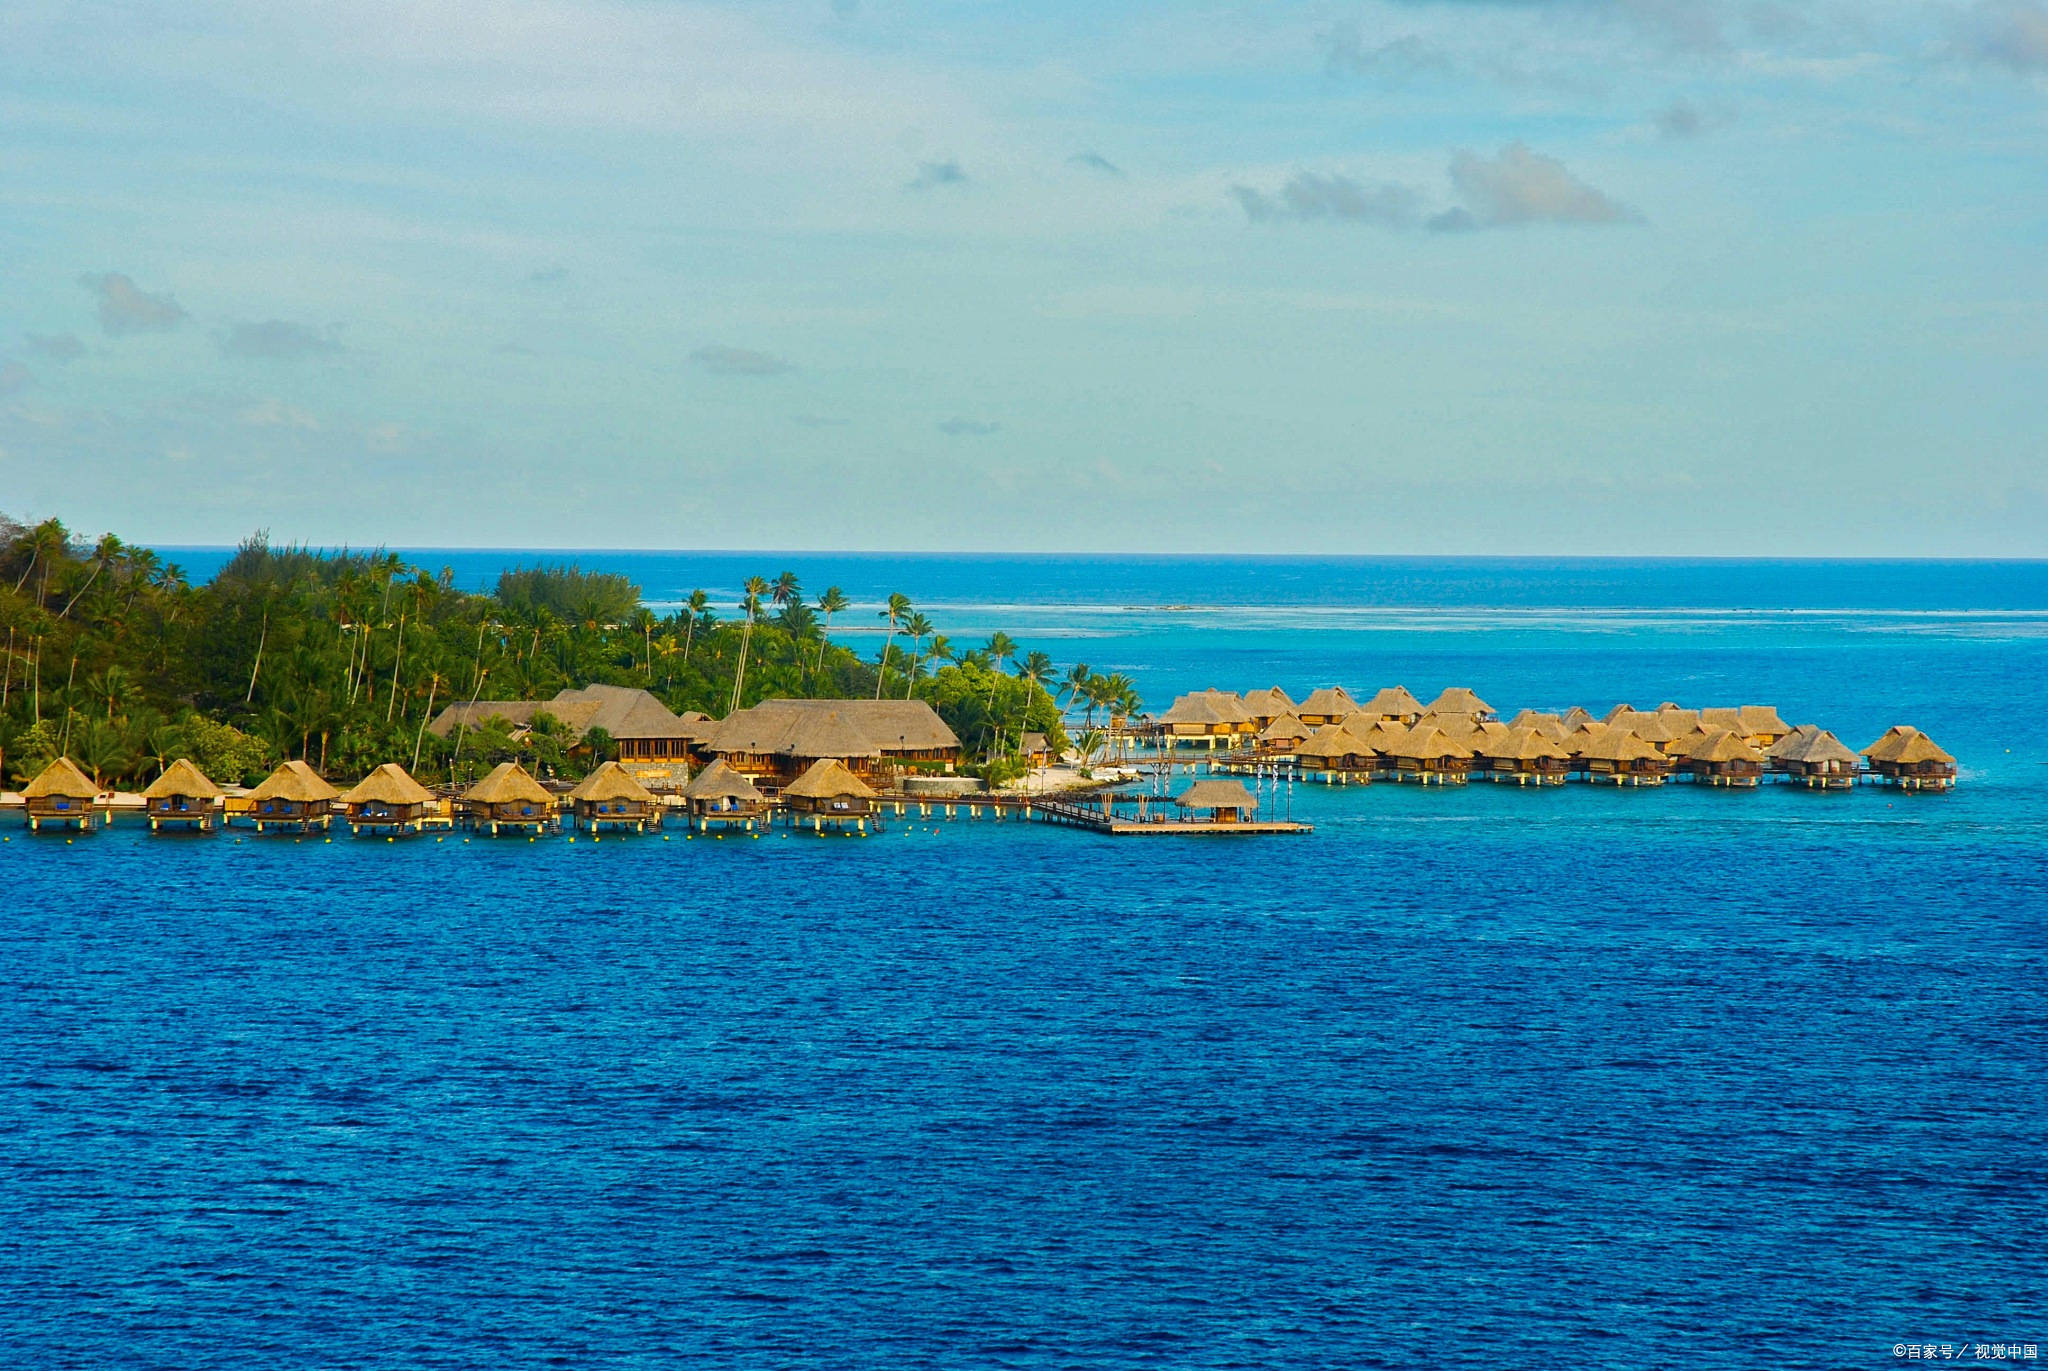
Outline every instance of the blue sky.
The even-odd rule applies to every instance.
[[[1480,553],[2048,555],[2048,0],[1381,0],[1380,4],[566,3],[561,0],[190,0],[177,6],[0,0],[0,511],[162,542],[230,541],[255,528],[317,542],[459,545]]]

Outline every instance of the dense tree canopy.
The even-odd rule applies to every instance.
[[[629,579],[565,564],[508,570],[490,596],[456,589],[451,572],[410,565],[393,552],[273,547],[263,534],[247,540],[213,580],[197,587],[156,553],[107,535],[85,544],[54,518],[32,525],[0,521],[0,769],[17,781],[66,752],[105,784],[144,782],[181,755],[224,782],[253,780],[284,758],[304,758],[324,772],[352,777],[393,759],[429,778],[448,774],[456,747],[470,760],[519,759],[572,776],[603,755],[605,741],[534,727],[518,737],[486,727],[444,744],[425,725],[448,703],[479,698],[544,699],[567,687],[599,683],[646,687],[674,709],[723,713],[770,697],[928,698],[978,760],[1002,772],[1026,731],[1043,731],[1064,747],[1052,663],[997,634],[984,649],[960,654],[904,596],[890,598],[881,653],[872,663],[824,637],[833,617],[852,608],[837,586],[807,601],[794,575],[751,579],[730,596],[731,616],[704,590],[663,615],[646,608]]]

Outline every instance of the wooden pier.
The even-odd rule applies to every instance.
[[[1304,834],[1312,832],[1312,825],[1288,820],[1232,819],[1181,817],[1174,813],[1172,803],[1106,795],[1093,803],[1048,799],[1030,801],[1029,812],[1038,819],[1115,836],[1152,835],[1234,835]],[[1121,812],[1115,807],[1118,801],[1133,807]]]

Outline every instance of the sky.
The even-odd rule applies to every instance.
[[[847,0],[729,4],[544,0],[0,1],[0,512],[153,543],[226,543],[263,528],[276,540],[417,546],[1482,554],[2048,556],[2048,0],[1316,0],[1312,2]]]

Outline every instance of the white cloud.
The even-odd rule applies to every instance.
[[[187,312],[169,293],[155,294],[141,290],[125,273],[109,273],[82,276],[79,283],[95,294],[98,300],[98,316],[103,330],[112,337],[176,329],[188,316]]]

